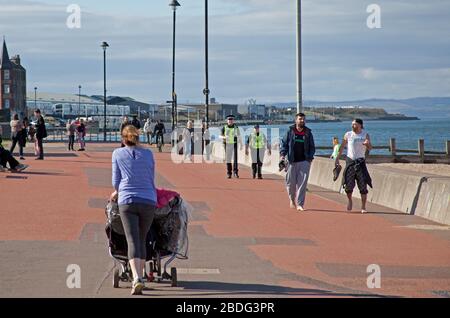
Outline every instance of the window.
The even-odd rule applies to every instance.
[[[8,85],[4,85],[4,94],[10,94],[10,86]]]
[[[10,107],[10,100],[8,99],[7,98],[4,102],[4,107],[5,109],[9,109]]]
[[[9,80],[10,78],[10,71],[9,70],[5,70],[4,73],[4,80]]]

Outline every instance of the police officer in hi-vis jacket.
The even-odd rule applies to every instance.
[[[242,142],[238,126],[234,122],[235,116],[230,114],[227,118],[227,123],[222,129],[221,134],[221,138],[223,141],[225,149],[225,153],[227,168],[227,175],[230,180],[233,171],[234,177],[239,178],[238,171],[238,143],[241,150],[242,148]],[[234,160],[233,165],[231,164]]]
[[[254,125],[254,131],[247,137],[245,147],[245,153],[247,157],[249,153],[249,147],[251,152],[252,166],[252,171],[253,179],[255,179],[257,174],[258,179],[262,179],[262,166],[264,161],[264,157],[266,148],[268,149],[268,154],[271,155],[271,148],[269,143],[264,133],[260,132],[259,125]]]

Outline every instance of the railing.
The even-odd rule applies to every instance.
[[[46,138],[46,142],[68,142],[68,137],[66,128],[60,127],[56,127],[54,128],[47,128],[48,137]],[[103,129],[88,129],[85,138],[85,142],[105,142]],[[121,138],[119,129],[107,129],[106,134],[106,142],[120,142]],[[166,129],[166,135],[171,133],[171,129]],[[140,135],[141,141],[143,141],[145,136],[142,134]],[[77,137],[77,134],[74,135]]]
[[[48,136],[46,139],[47,142],[59,142],[68,141],[67,131],[66,128],[60,127],[62,128],[53,128],[47,129]],[[89,129],[86,134],[85,139],[86,142],[104,142],[104,133],[102,129],[97,129],[93,130]],[[106,134],[106,142],[116,142],[120,140],[120,132],[116,129],[107,129]]]
[[[390,138],[389,145],[385,146],[374,146],[371,148],[381,150],[385,150],[389,151],[391,155],[395,158],[400,157],[399,153],[403,154],[418,155],[421,162],[425,162],[426,158],[426,155],[442,156],[450,159],[450,139],[445,142],[445,151],[429,151],[425,150],[425,143],[424,139],[418,139],[418,149],[398,149],[396,146],[396,138]],[[321,150],[328,150],[332,151],[334,147],[330,146],[316,146],[316,149]]]
[[[427,155],[448,157],[450,161],[450,140],[445,141],[445,151],[431,151],[425,150],[425,143],[424,139],[419,139],[417,149],[398,149],[396,146],[396,138],[390,138],[389,145],[377,145],[373,146],[373,149],[378,150],[387,150],[393,158],[400,158],[402,154],[416,155],[419,156],[421,162],[425,161]],[[61,142],[68,141],[68,137],[65,128],[52,128],[48,130],[48,136],[46,140],[49,142]],[[104,142],[104,134],[101,128],[97,130],[91,130],[86,134],[85,141],[90,142]],[[106,142],[116,142],[120,141],[120,132],[116,129],[111,129],[106,131]],[[316,146],[316,150],[329,150],[331,154],[333,150],[333,146]],[[170,134],[170,129],[167,129],[167,133]],[[144,138],[143,134],[141,138]]]

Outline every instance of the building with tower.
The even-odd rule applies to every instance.
[[[9,113],[10,116],[17,113],[22,118],[27,115],[26,96],[26,70],[21,64],[20,55],[15,55],[10,60],[5,40],[3,38],[3,45],[0,54],[0,111],[4,114]]]

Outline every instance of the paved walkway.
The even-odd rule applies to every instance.
[[[155,153],[158,186],[177,190],[194,208],[193,219],[189,226],[190,260],[175,262],[179,270],[179,287],[173,288],[166,284],[148,284],[153,289],[144,292],[150,297],[240,297],[353,297],[376,296],[450,297],[450,229],[415,216],[406,215],[383,207],[369,204],[369,214],[345,213],[345,197],[337,193],[310,186],[306,204],[307,211],[300,213],[290,209],[283,182],[279,177],[269,175],[263,180],[252,180],[249,168],[241,167],[240,179],[227,180],[223,164],[173,164],[168,153]],[[111,190],[111,153],[115,144],[89,144],[87,152],[67,152],[62,144],[46,144],[48,155],[45,161],[34,161],[30,154],[25,161],[31,167],[23,173],[0,173],[0,273],[0,297],[124,297],[129,295],[129,288],[124,283],[119,290],[111,287],[112,260],[108,254],[106,246],[104,206]],[[367,267],[372,263],[381,267],[381,289],[367,288]],[[66,270],[71,263],[81,267],[81,289],[68,289],[66,283],[69,274]]]

